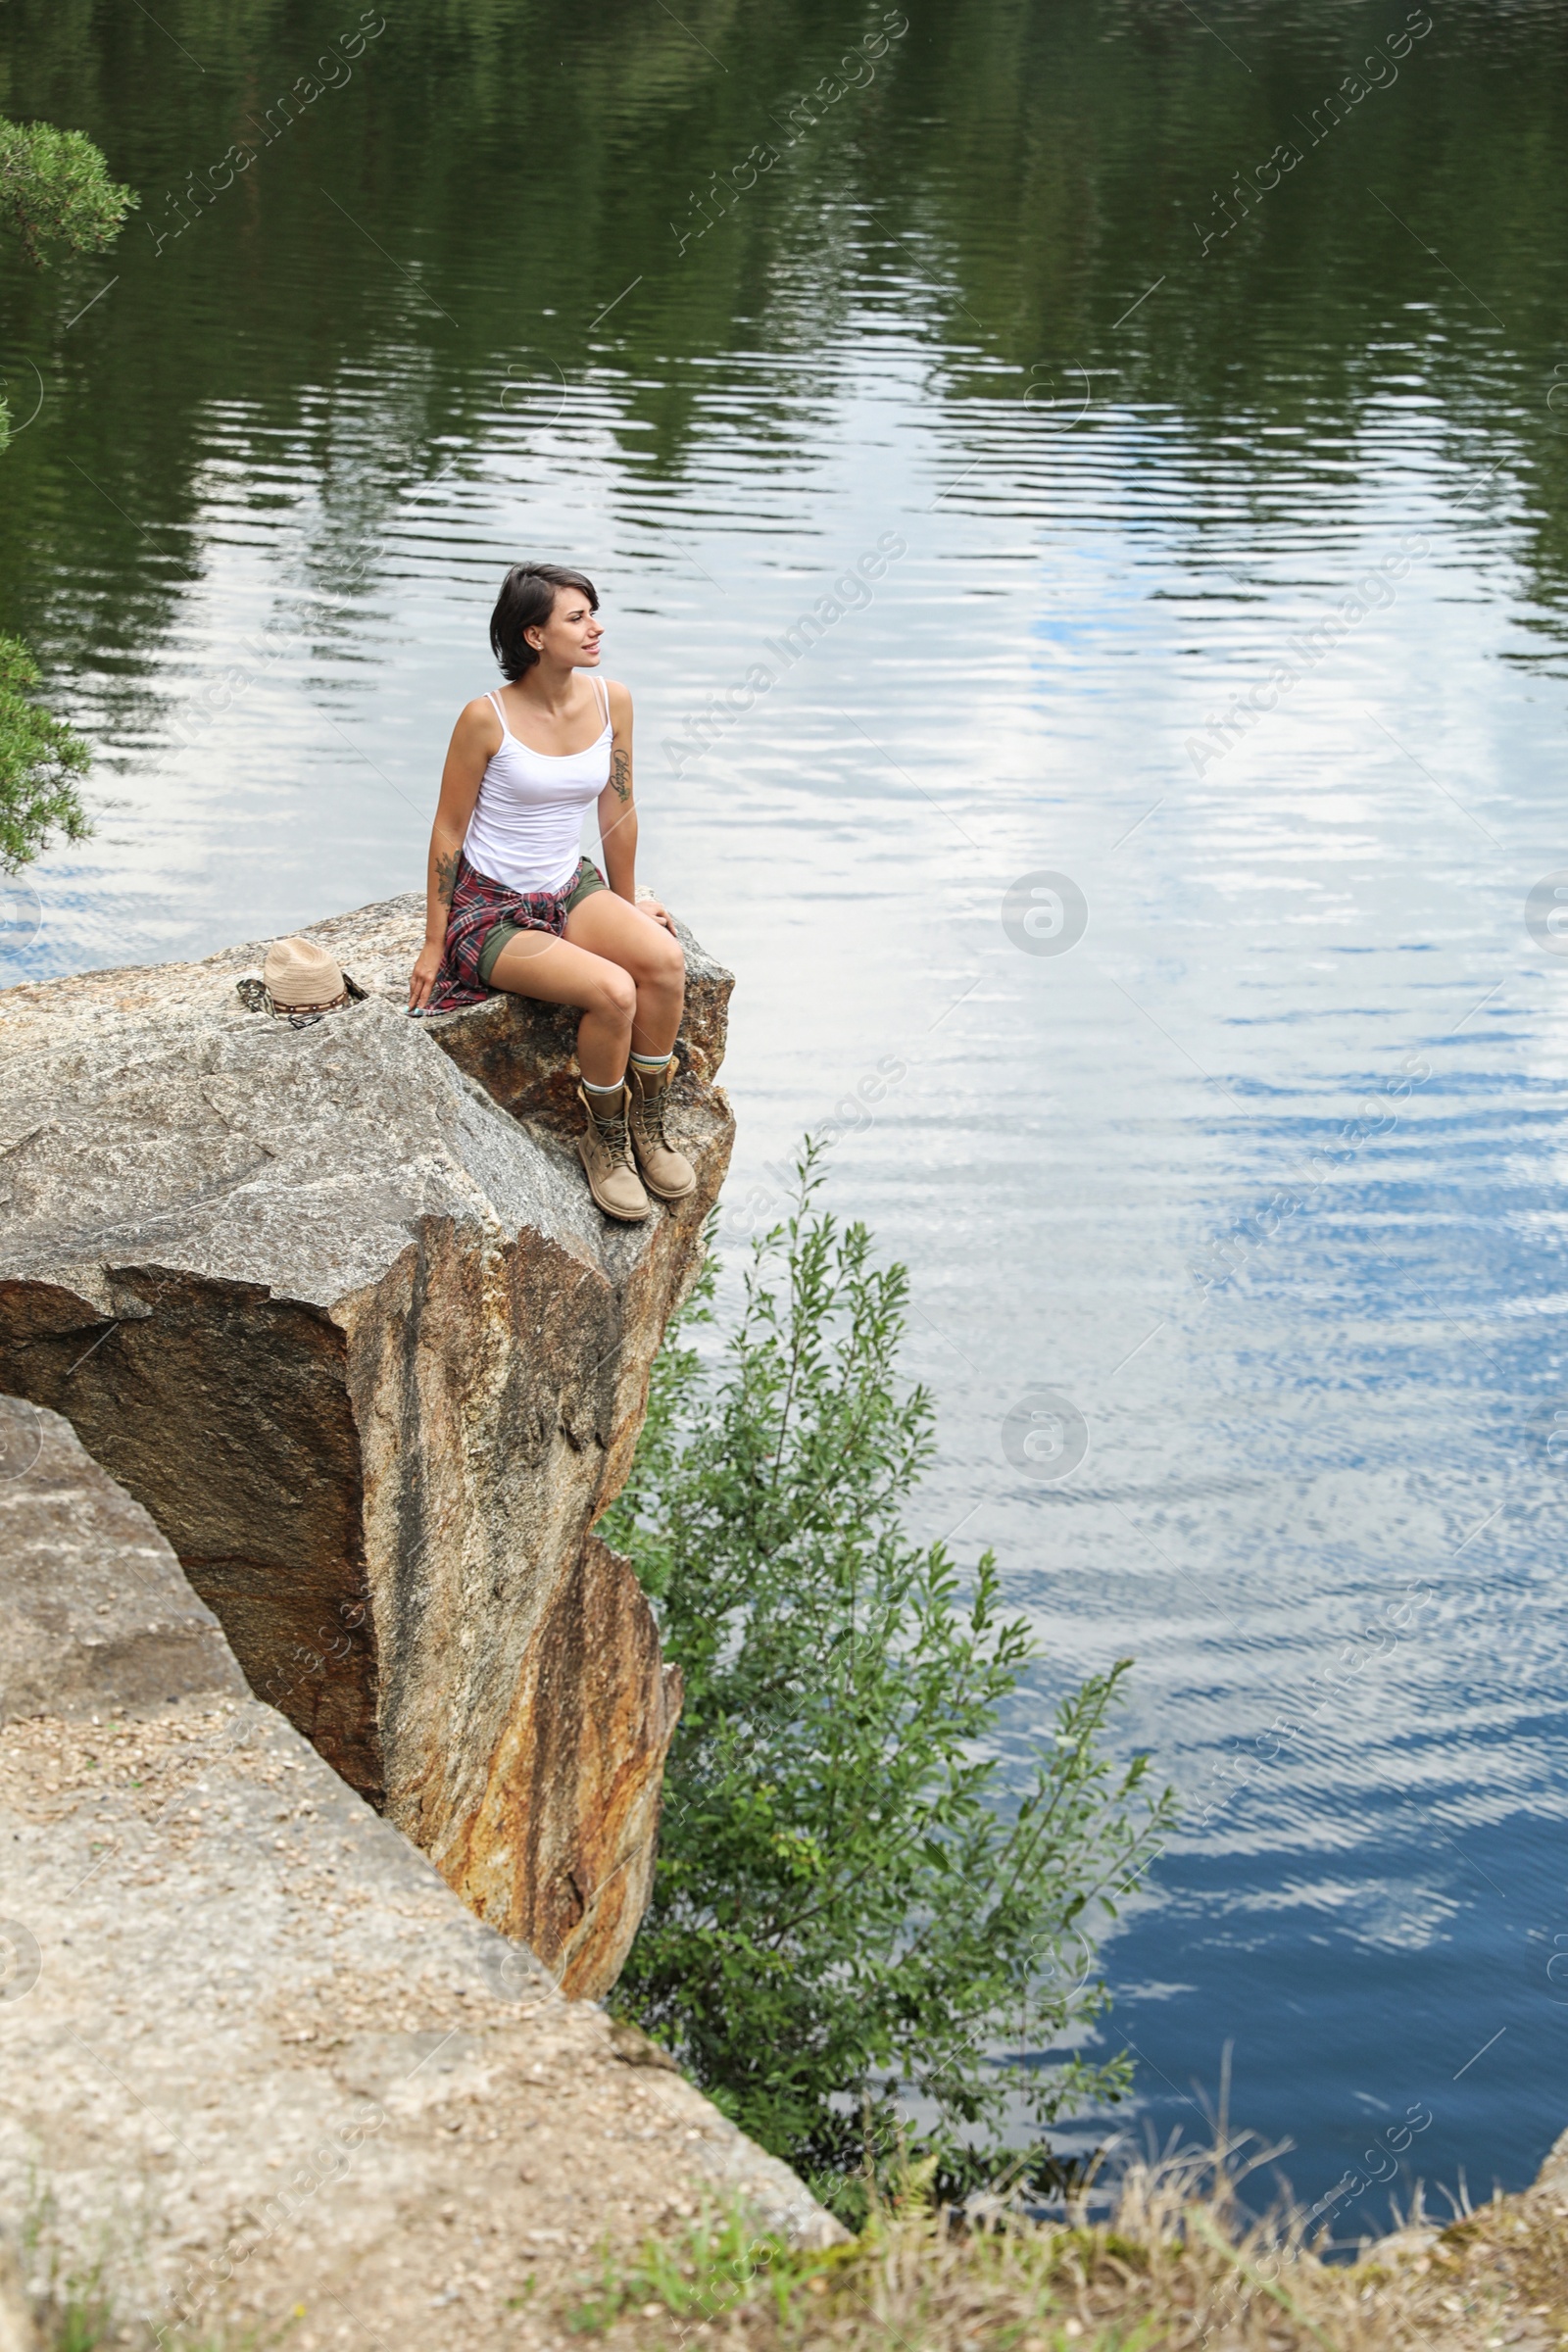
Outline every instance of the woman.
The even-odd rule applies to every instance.
[[[491,618],[491,643],[508,684],[466,705],[454,727],[429,850],[426,937],[410,981],[411,1012],[444,1011],[501,990],[581,1009],[576,1049],[586,1125],[578,1146],[594,1200],[612,1217],[633,1223],[651,1215],[650,1193],[670,1201],[694,1191],[696,1174],[663,1131],[673,1048],[683,1009],[684,960],[668,912],[657,901],[636,899],[631,698],[625,686],[597,677],[602,634],[596,590],[583,574],[558,565],[526,564],[509,571]],[[607,874],[579,853],[582,818],[595,804]]]

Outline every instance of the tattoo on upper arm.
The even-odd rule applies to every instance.
[[[435,872],[437,895],[441,903],[451,905],[454,894],[461,853],[454,852],[446,855],[438,855],[435,863]]]
[[[630,802],[632,789],[630,772],[631,764],[630,754],[622,749],[617,749],[612,753],[611,785],[619,801],[623,804]]]

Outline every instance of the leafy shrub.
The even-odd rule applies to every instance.
[[[819,1174],[808,1143],[795,1215],[755,1249],[741,1320],[717,1367],[675,1334],[657,1359],[648,1419],[631,1478],[602,1531],[631,1555],[685,1682],[685,1708],[670,1754],[655,1891],[615,2002],[675,2051],[708,2094],[766,2147],[800,2166],[843,2211],[858,2212],[857,2168],[896,2153],[895,2097],[913,2097],[932,2122],[921,2142],[957,2172],[998,2162],[1009,2114],[1041,2127],[1077,2102],[1122,2094],[1128,2061],[1041,2063],[1039,2053],[1107,2005],[1088,1937],[1149,1856],[1170,1802],[1145,1792],[1146,1758],[1115,1768],[1101,1741],[1127,1661],[1072,1691],[1033,1747],[1028,1788],[1010,1798],[989,1742],[1035,1651],[1024,1623],[1003,1613],[995,1559],[983,1556],[966,1594],[945,1545],[915,1546],[902,1531],[901,1512],[931,1452],[931,1399],[896,1380],[908,1279],[902,1265],[875,1266],[869,1233],[814,1209]],[[712,1320],[707,1286],[687,1319]]]
[[[21,124],[0,116],[0,224],[16,232],[28,259],[38,268],[46,267],[45,244],[60,242],[73,252],[100,252],[112,242],[137,199],[129,188],[111,181],[102,152],[84,134],[39,122]],[[14,871],[36,856],[54,829],[76,841],[90,831],[74,780],[91,764],[88,748],[73,730],[29,700],[40,674],[23,643],[0,635],[0,870]],[[10,412],[0,399],[0,452],[10,440]]]
[[[38,855],[50,833],[58,828],[69,840],[82,840],[91,830],[73,780],[90,765],[89,747],[65,723],[31,701],[30,692],[39,682],[39,671],[22,642],[0,635],[0,870],[13,871]]]
[[[17,233],[30,262],[45,267],[44,245],[59,241],[74,252],[102,251],[113,242],[137,198],[130,189],[110,179],[104,155],[85,134],[42,122],[19,123],[0,116],[0,221]]]
[[[138,199],[130,188],[111,181],[102,152],[82,133],[40,122],[22,124],[0,116],[0,225],[15,231],[35,268],[48,267],[43,247],[56,241],[79,253],[102,251],[112,242]],[[0,399],[0,452],[4,451],[11,437],[10,411]]]

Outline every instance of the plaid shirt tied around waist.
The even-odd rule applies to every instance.
[[[498,923],[564,936],[567,902],[576,887],[580,866],[561,892],[519,892],[476,870],[461,852],[442,956],[430,1000],[422,1009],[427,1017],[476,1004],[501,992],[484,985],[477,966],[486,941]]]

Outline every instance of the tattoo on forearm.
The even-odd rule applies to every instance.
[[[611,785],[622,805],[630,802],[632,790],[630,770],[631,766],[630,755],[626,751],[618,749],[612,753]]]
[[[450,905],[454,894],[461,853],[454,852],[446,855],[438,855],[435,861],[435,873],[437,896],[441,904]]]

